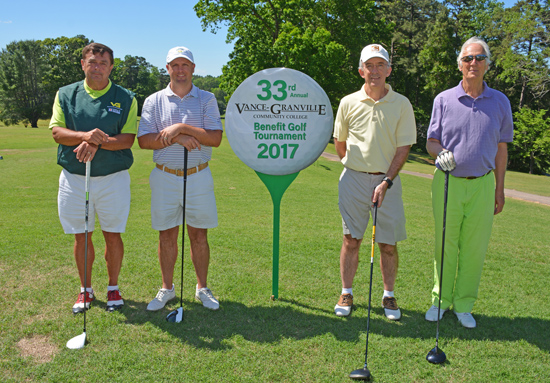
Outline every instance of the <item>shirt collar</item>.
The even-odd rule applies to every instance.
[[[456,95],[459,100],[462,97],[468,97],[472,98],[471,96],[466,93],[463,87],[463,80],[461,80],[458,87],[456,89]],[[484,80],[483,83],[483,89],[482,93],[478,98],[477,96],[478,99],[483,98],[488,98],[492,96],[491,88],[489,88],[487,84]]]
[[[390,101],[392,96],[394,95],[394,91],[392,89],[391,85],[386,83],[385,85],[385,89],[387,89],[388,93],[381,99],[377,101],[373,100],[370,96],[367,95],[364,85],[362,86],[360,91],[361,93],[361,101],[365,101],[369,100],[373,102],[383,102]]]
[[[191,91],[186,95],[182,98],[193,97],[198,97],[198,89],[193,83]],[[173,92],[170,86],[170,82],[165,89],[169,97],[178,97],[179,99],[179,96]]]

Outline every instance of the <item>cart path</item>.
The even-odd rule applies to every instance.
[[[522,192],[516,190],[510,189],[505,189],[505,196],[507,197],[521,200],[545,205],[550,206],[550,197],[543,196]],[[432,179],[434,175],[430,174],[422,173],[404,170],[401,170],[400,173],[408,174],[425,178]],[[325,152],[321,155],[325,158],[331,161],[339,161],[339,156]]]

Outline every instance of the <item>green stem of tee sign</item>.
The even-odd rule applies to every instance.
[[[270,193],[272,199],[274,211],[273,222],[273,259],[272,282],[272,299],[278,299],[279,260],[279,240],[280,218],[280,205],[284,193],[297,176],[298,176],[299,172],[286,175],[269,175],[256,171],[256,173],[265,185]]]

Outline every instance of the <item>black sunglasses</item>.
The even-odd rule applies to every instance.
[[[485,55],[470,55],[466,56],[461,57],[461,61],[466,62],[470,62],[474,60],[474,59],[479,62],[483,61],[488,57]]]

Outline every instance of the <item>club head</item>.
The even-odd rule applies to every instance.
[[[440,364],[445,362],[446,360],[446,356],[444,352],[436,346],[431,350],[430,350],[426,358],[428,362],[435,364]]]
[[[86,342],[86,332],[81,333],[83,334],[74,337],[67,342],[66,347],[70,349],[81,349],[85,346]]]
[[[369,370],[365,367],[363,368],[352,371],[349,375],[349,378],[356,380],[370,380],[371,376],[371,374]]]
[[[181,307],[174,311],[173,311],[167,315],[166,320],[169,322],[180,323],[183,319],[183,308]]]

